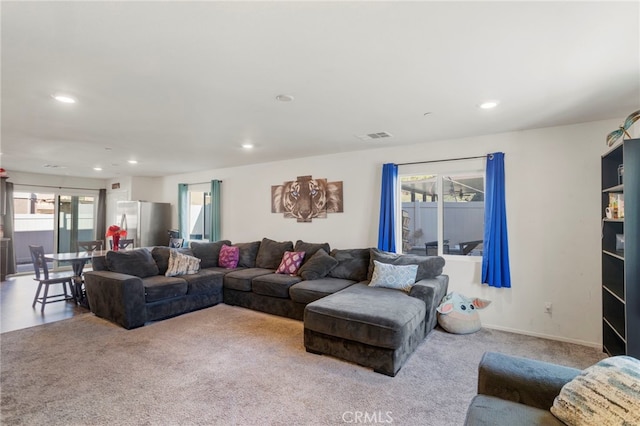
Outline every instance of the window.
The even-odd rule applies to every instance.
[[[211,217],[211,193],[208,188],[205,191],[202,185],[189,185],[188,198],[188,238],[191,240],[209,240],[210,235]]]
[[[95,240],[95,224],[97,195],[71,195],[73,191],[63,189],[64,193],[53,193],[45,190],[39,191],[34,187],[32,192],[25,188],[18,187],[14,194],[14,247],[18,272],[33,271],[28,245],[42,245],[46,253],[60,253],[75,252],[77,240]]]
[[[401,187],[401,219],[397,222],[401,224],[402,252],[427,255],[448,255],[481,256],[484,231],[484,159],[472,159],[453,162],[429,163],[399,167],[399,179]]]

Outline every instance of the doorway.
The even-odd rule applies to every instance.
[[[77,241],[97,239],[95,235],[95,222],[96,216],[97,194],[85,194],[71,193],[61,189],[58,193],[50,190],[39,191],[35,188],[21,189],[17,185],[14,194],[14,246],[17,268],[17,273],[34,272],[29,249],[29,245],[42,245],[46,253],[62,253],[75,252]]]

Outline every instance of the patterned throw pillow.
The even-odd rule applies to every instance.
[[[409,291],[416,281],[416,277],[418,269],[418,265],[394,265],[383,263],[378,261],[374,261],[374,269],[371,281],[369,286],[374,287],[383,287],[395,289],[399,289],[405,291]]]
[[[552,414],[568,425],[596,425],[600,426],[617,425],[640,425],[640,360],[627,356],[616,356],[605,359],[586,369],[572,380],[564,385],[560,393],[555,399],[551,410]]]
[[[235,246],[230,246],[225,244],[221,247],[218,262],[218,266],[223,268],[230,269],[236,268],[238,266],[239,258],[239,247]]]
[[[278,274],[283,274],[296,275],[298,270],[301,265],[305,255],[305,252],[294,252],[286,251],[283,256],[282,260],[276,272]]]
[[[181,253],[176,249],[171,249],[169,259],[167,270],[165,276],[169,277],[188,274],[194,274],[198,272],[200,268],[200,259]]]

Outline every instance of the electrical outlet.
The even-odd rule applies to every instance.
[[[550,314],[552,313],[552,303],[550,302],[546,302],[544,306],[544,312]]]

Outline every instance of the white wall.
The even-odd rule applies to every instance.
[[[105,187],[105,179],[100,179],[82,178],[76,177],[51,175],[11,171],[10,168],[7,172],[9,182],[13,182],[16,185],[22,185],[39,186],[59,188],[72,188],[93,189],[98,190]]]
[[[106,210],[107,226],[114,224],[119,224],[120,218],[117,214],[116,206],[118,201],[148,201],[157,202],[161,201],[162,195],[162,179],[154,177],[124,176],[106,180],[107,195]],[[118,188],[113,189],[113,184],[117,184]]]
[[[171,202],[174,208],[173,225],[177,227],[177,184],[202,182],[222,178],[222,237],[237,242],[258,240],[264,237],[280,240],[328,241],[334,249],[375,246],[377,239],[381,166],[388,161],[398,163],[472,156],[498,151],[505,152],[507,207],[512,279],[512,289],[494,289],[480,284],[480,266],[477,260],[448,258],[445,271],[450,277],[450,291],[486,298],[493,302],[481,315],[485,326],[596,346],[601,343],[600,249],[600,155],[606,151],[605,136],[622,122],[622,119],[429,143],[399,148],[389,148],[308,158],[164,177],[161,201]],[[344,182],[344,214],[332,214],[326,219],[314,219],[312,223],[300,223],[270,212],[270,187],[300,175],[310,175]],[[544,313],[545,301],[553,304],[552,315]]]

